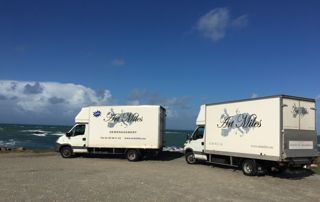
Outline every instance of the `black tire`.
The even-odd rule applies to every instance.
[[[60,149],[60,153],[63,158],[69,158],[73,157],[74,153],[73,155],[73,151],[71,147],[69,146],[65,146]]]
[[[193,164],[197,163],[197,161],[195,157],[193,152],[189,152],[185,154],[185,158],[187,163],[189,164]]]
[[[140,158],[140,152],[138,150],[130,149],[132,150],[128,150],[126,154],[127,159],[130,161],[135,162],[133,161],[138,161]]]
[[[255,161],[250,159],[245,159],[242,163],[242,170],[244,175],[251,176],[255,176],[257,173],[257,166]]]

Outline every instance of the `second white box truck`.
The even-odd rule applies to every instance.
[[[190,165],[199,160],[203,160],[212,163],[241,167],[245,175],[255,175],[266,170],[271,170],[275,171],[288,166],[303,166],[311,163],[314,158],[318,155],[317,146],[316,117],[316,109],[315,100],[306,98],[281,95],[275,96],[233,101],[202,105],[196,122],[198,126],[191,136],[187,141],[184,148],[186,160]]]
[[[139,106],[98,106],[84,107],[75,118],[76,125],[65,135],[60,137],[57,142],[56,150],[60,152],[62,156],[66,158],[71,157],[75,154],[87,153],[98,154],[126,154],[129,161],[136,161],[145,154],[149,153],[156,154],[162,150],[163,144],[163,138],[165,131],[165,123],[166,111],[163,107],[154,105]]]

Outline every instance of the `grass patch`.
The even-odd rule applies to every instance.
[[[316,167],[318,168],[312,168],[312,171],[316,174],[320,175],[320,167]]]

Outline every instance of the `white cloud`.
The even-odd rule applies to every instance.
[[[131,93],[128,101],[127,104],[132,105],[145,104],[149,104],[160,105],[166,108],[167,116],[170,118],[175,118],[180,117],[180,112],[184,110],[188,110],[190,108],[189,104],[190,102],[190,98],[188,97],[167,97],[145,90],[134,89]]]
[[[80,85],[69,83],[47,82],[22,81],[4,80],[0,80],[0,100],[2,112],[6,111],[8,116],[19,118],[19,115],[23,117],[27,114],[29,114],[31,120],[37,116],[41,117],[47,115],[47,119],[56,119],[60,117],[64,117],[73,120],[74,116],[80,109],[82,107],[90,105],[104,105],[109,103],[112,97],[111,94],[107,89],[102,92],[97,92],[90,88]]]
[[[246,26],[247,26],[248,22],[248,17],[247,15],[243,15],[237,18],[232,21],[231,26],[235,27],[236,28],[242,28]]]
[[[214,41],[224,38],[227,26],[228,25],[230,16],[229,15],[229,10],[225,8],[218,8],[211,10],[211,11],[200,18],[197,24],[197,28],[204,36],[213,40]]]
[[[74,118],[81,108],[90,105],[105,105],[116,104],[109,90],[95,91],[94,89],[81,85],[70,83],[49,82],[27,81],[0,80],[0,123],[47,124],[59,124],[68,125],[74,123]],[[190,129],[194,126],[196,114],[198,109],[192,109],[189,97],[168,97],[145,90],[133,90],[126,103],[132,105],[148,104],[161,105],[167,109],[167,127],[179,129],[184,128]]]
[[[129,105],[140,105],[140,101],[138,100],[131,100],[126,103]]]
[[[125,65],[125,61],[121,58],[116,58],[112,60],[111,64],[114,66],[121,66]]]
[[[231,19],[229,9],[225,8],[215,8],[204,15],[199,19],[196,25],[196,29],[205,37],[210,39],[215,42],[224,38],[229,27],[234,27],[239,28],[244,27],[247,25],[248,21],[248,17],[247,15],[243,15],[237,18],[233,19]]]
[[[258,96],[258,94],[254,93],[252,93],[251,98],[257,98]]]

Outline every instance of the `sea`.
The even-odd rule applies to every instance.
[[[72,126],[65,126],[43,125],[37,125],[15,124],[0,124],[0,147],[4,147],[13,149],[20,147],[33,150],[54,150],[56,140],[70,130]],[[169,151],[182,151],[183,145],[186,140],[187,135],[192,133],[192,131],[184,130],[166,130],[164,140],[164,150]]]
[[[0,147],[4,147],[13,149],[20,147],[33,150],[54,150],[56,140],[70,130],[72,126],[65,126],[43,125],[37,125],[15,124],[0,124]],[[182,151],[183,145],[186,140],[187,135],[193,132],[189,130],[172,130],[168,129],[165,133],[164,142],[164,151]],[[318,149],[320,152],[320,136],[318,136]]]

